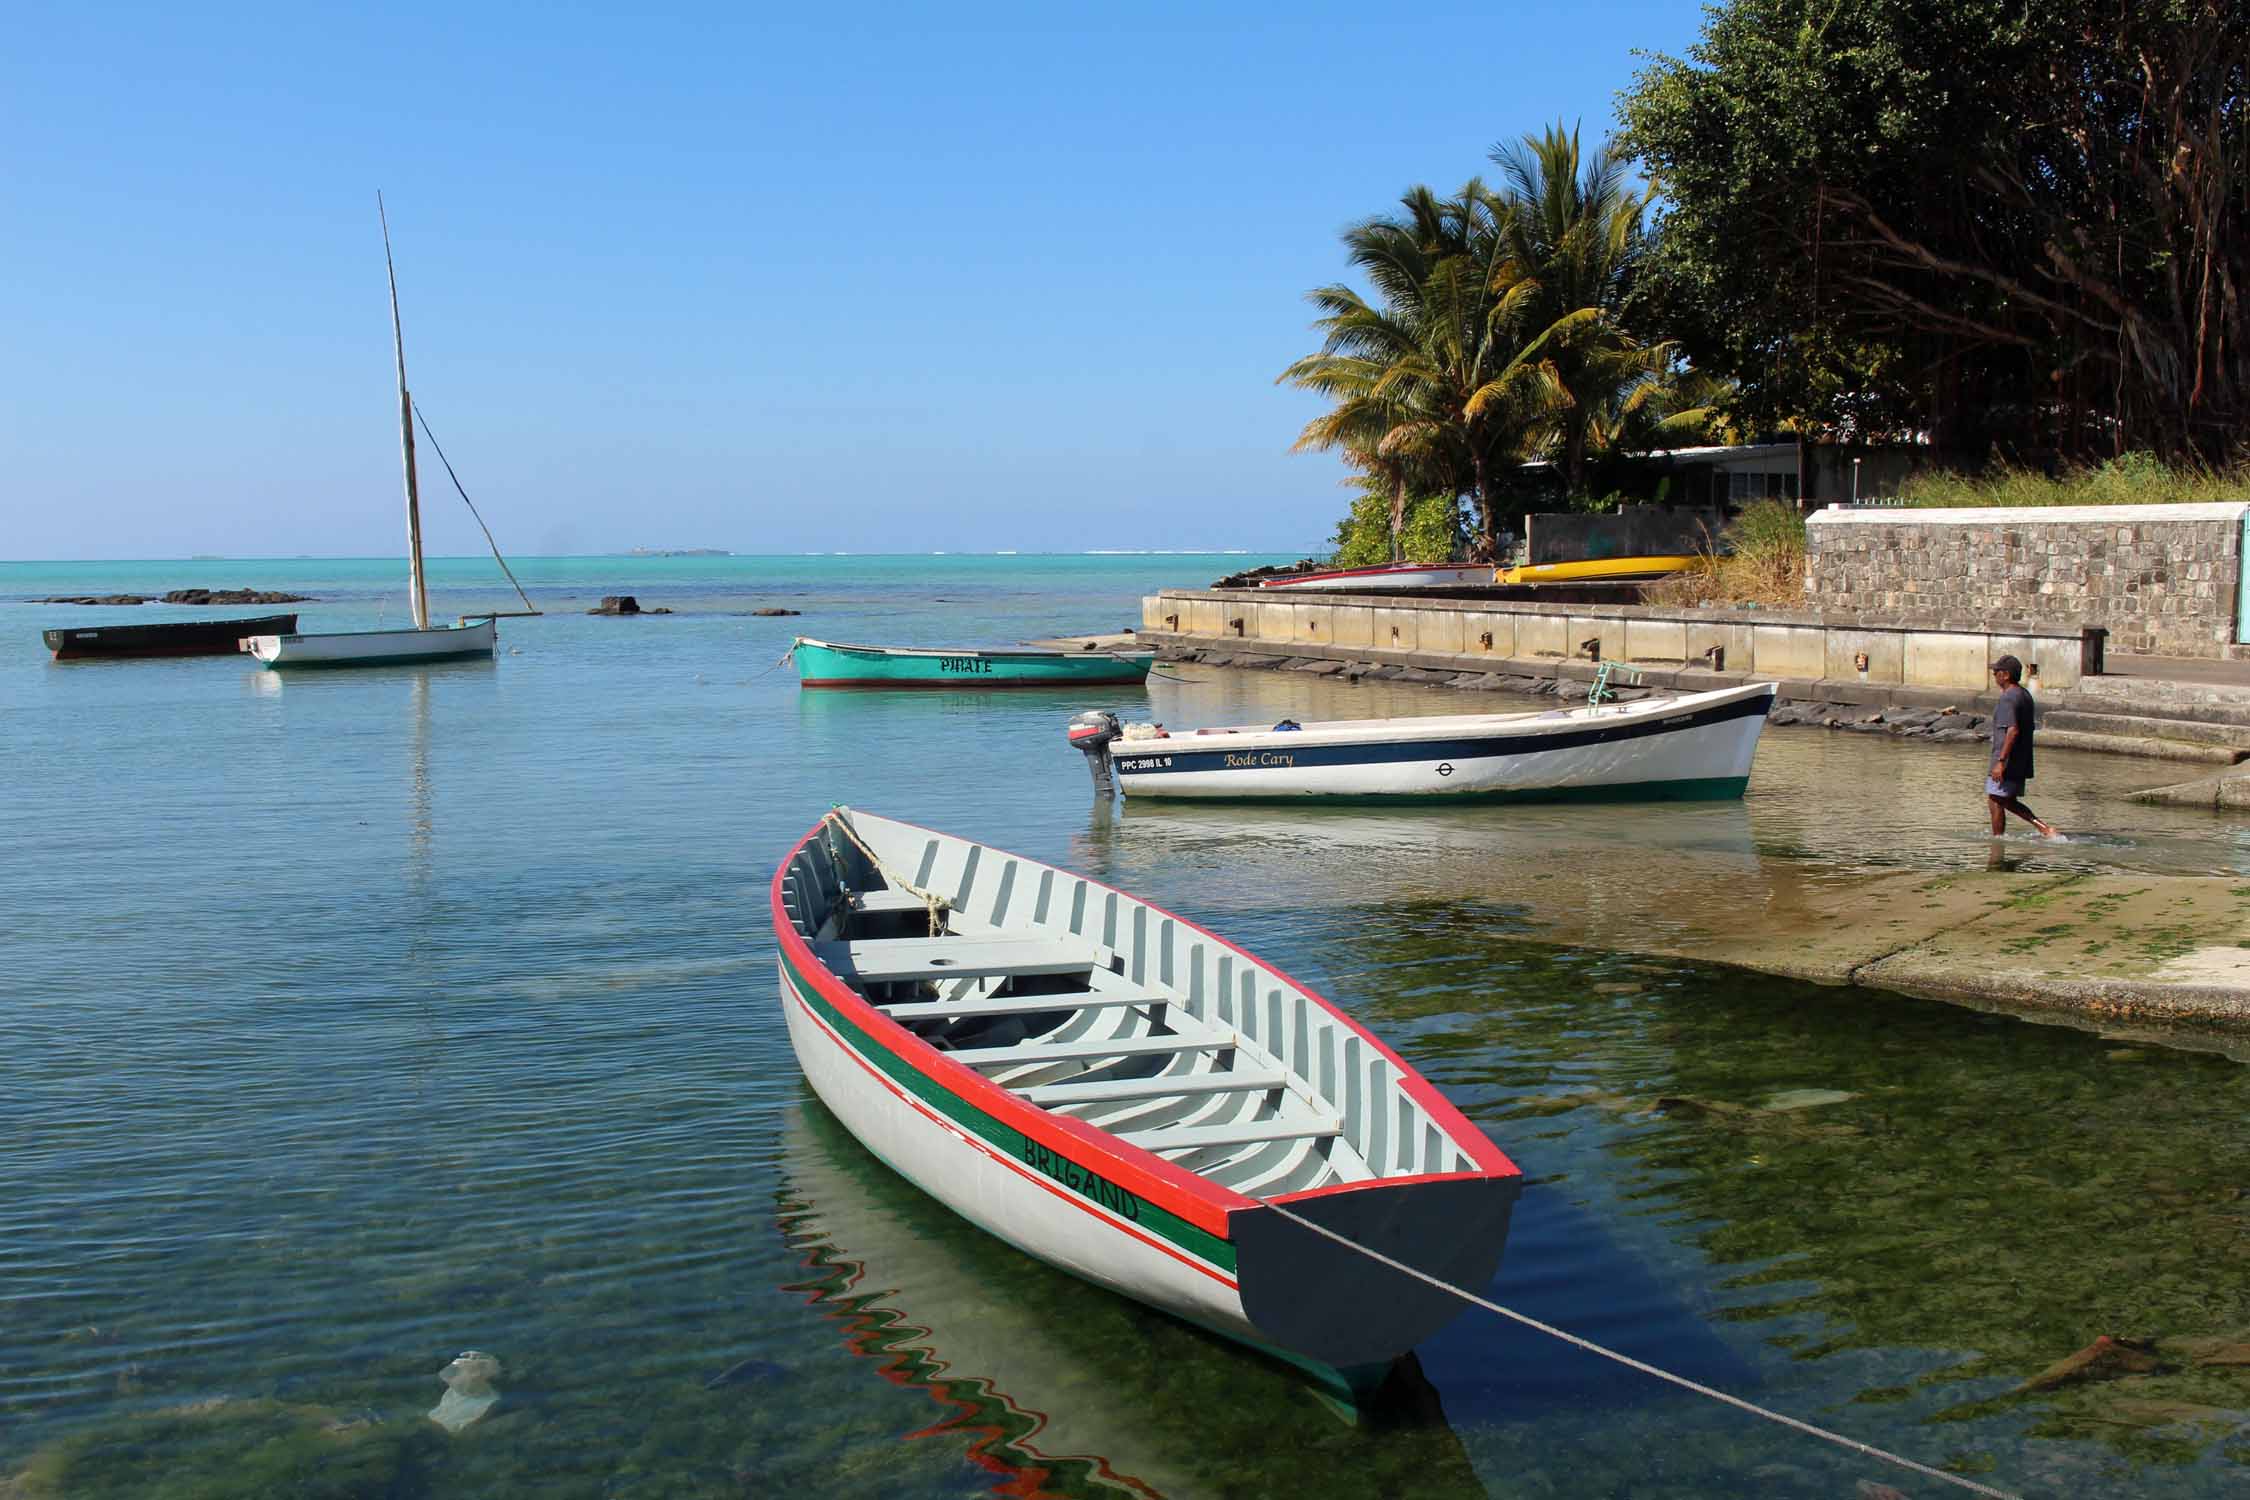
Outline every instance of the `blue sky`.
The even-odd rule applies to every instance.
[[[402,549],[396,437],[375,189],[389,202],[414,392],[505,548],[531,554],[693,544],[754,551],[1313,546],[1345,504],[1334,459],[1286,452],[1316,404],[1272,378],[1313,343],[1303,291],[1343,273],[1336,234],[1421,180],[1446,188],[1485,168],[1488,146],[1561,117],[1603,134],[1640,50],[1684,51],[1701,10],[1676,3],[1561,6],[761,6],[409,5],[325,13],[323,7],[12,6],[0,67],[0,349],[0,556],[381,555]],[[425,455],[429,547],[440,554],[480,550],[472,523]]]

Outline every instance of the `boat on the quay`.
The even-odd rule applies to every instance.
[[[910,824],[840,807],[824,818],[784,858],[769,889],[785,1020],[803,1073],[828,1109],[885,1163],[973,1224],[1066,1271],[1285,1360],[1343,1396],[1370,1392],[1398,1358],[1461,1311],[1461,1301],[1352,1248],[1361,1245],[1451,1285],[1481,1289],[1496,1271],[1522,1176],[1504,1154],[1383,1042],[1317,994],[1216,935],[1148,903],[1064,870]]]
[[[1006,688],[1143,684],[1156,657],[1153,651],[1086,650],[1070,651],[1041,647],[929,648],[841,644],[797,636],[789,651],[803,687],[943,688]]]
[[[406,380],[396,284],[385,220],[384,241],[393,325],[407,522],[411,626],[377,630],[302,634],[287,632],[258,633],[245,638],[242,648],[268,668],[331,668],[442,661],[493,655],[496,642],[496,618],[491,615],[465,617],[452,626],[430,625],[414,436],[415,409]]]
[[[1126,796],[1219,799],[1538,799],[1696,800],[1740,797],[1745,788],[1758,741],[1777,694],[1777,684],[1762,683],[1701,693],[1598,702],[1544,712],[1388,718],[1162,731],[1154,726],[1121,726],[1114,715],[1096,710],[1071,721],[1070,742],[1087,755],[1098,789],[1112,784]]]
[[[1258,581],[1261,588],[1283,590],[1386,591],[1440,587],[1488,587],[1493,581],[1494,567],[1488,563],[1457,563],[1435,564],[1397,563],[1360,568],[1327,570],[1271,577]]]
[[[44,630],[41,638],[56,660],[238,654],[246,636],[294,632],[299,617],[294,613],[261,617]]]
[[[1524,565],[1498,570],[1492,581],[1501,585],[1556,583],[1624,582],[1665,577],[1690,567],[1697,559],[1689,555],[1646,555]]]

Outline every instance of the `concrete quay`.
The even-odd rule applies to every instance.
[[[1894,873],[1774,883],[1759,907],[1730,907],[1725,927],[1652,929],[1659,940],[1642,950],[1826,984],[1867,986],[2107,1029],[2133,1027],[2194,1045],[2193,1031],[2218,1031],[2238,1051],[2250,1037],[2250,883],[2196,876],[2041,873],[2003,868],[1979,873]]]
[[[1995,702],[1987,664],[2002,653],[2018,656],[2042,708],[2046,742],[2056,746],[2220,766],[2250,756],[2250,662],[2109,656],[2100,628],[2013,621],[1909,621],[1900,617],[1355,595],[1277,601],[1257,590],[1168,590],[1144,600],[1140,640],[1176,659],[1379,678],[1393,676],[1472,690],[1565,693],[1594,679],[1597,656],[1629,664],[1651,690],[1700,691],[1756,681],[1777,681],[1783,704],[1832,726],[1944,735],[1978,727]]]

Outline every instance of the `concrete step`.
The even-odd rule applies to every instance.
[[[2089,712],[2082,709],[2052,709],[2041,712],[2038,723],[2041,731],[2073,731],[2169,739],[2204,745],[2222,746],[2250,751],[2250,724],[2215,723],[2144,714]]]
[[[2250,775],[2224,771],[2178,784],[2129,793],[2128,800],[2152,804],[2211,808],[2215,810],[2250,810]]]
[[[2250,703],[2202,702],[2168,699],[2141,691],[2147,683],[2113,683],[2111,679],[2095,678],[2068,692],[2040,695],[2041,712],[2080,712],[2107,717],[2141,717],[2199,724],[2250,727]]]
[[[2149,758],[2229,767],[2250,753],[2249,749],[2146,736],[2042,728],[2036,737],[2040,749],[2066,749],[2130,755]]]

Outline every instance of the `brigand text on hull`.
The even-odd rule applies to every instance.
[[[1253,727],[1174,733],[1163,739],[1118,740],[1108,747],[1117,785],[1128,796],[1213,799],[1296,799],[1442,800],[1703,799],[1741,796],[1777,688],[1771,683],[1712,692],[1527,714],[1447,716],[1307,724],[1289,732]]]
[[[772,893],[785,1015],[804,1072],[825,1105],[883,1161],[973,1223],[1057,1267],[1291,1361],[1340,1389],[1365,1382],[1460,1311],[1458,1302],[1293,1224],[1279,1208],[1321,1222],[1454,1284],[1481,1288],[1496,1270],[1520,1176],[1502,1153],[1380,1042],[1315,994],[1200,928],[1082,877],[892,820],[842,813],[883,867],[822,825],[796,847],[776,875]],[[928,907],[903,884],[942,895],[946,931],[928,937]]]
[[[846,645],[799,637],[790,651],[802,686],[922,689],[1075,687],[1101,685],[1135,685],[1143,683],[1154,660],[1153,652],[1063,651],[1044,648],[917,648]]]
[[[43,630],[41,638],[56,660],[239,654],[244,637],[295,632],[298,616],[294,613],[262,617]]]

